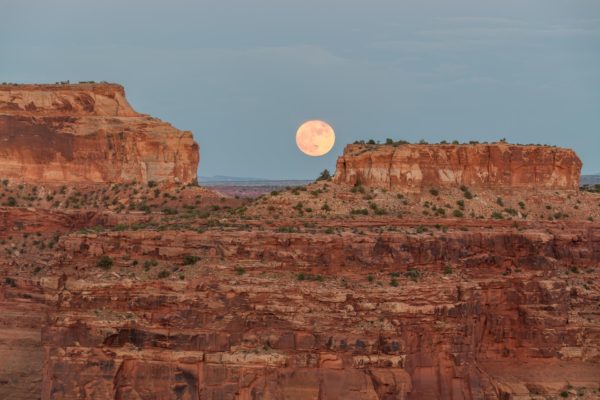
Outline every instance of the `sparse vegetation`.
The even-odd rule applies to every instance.
[[[408,278],[413,281],[417,281],[418,280],[421,278],[422,274],[420,271],[415,268],[409,268],[405,273],[404,275]]]
[[[245,274],[246,271],[245,268],[244,268],[240,266],[236,266],[234,270],[237,275],[241,275]]]
[[[107,270],[111,268],[113,264],[113,260],[108,256],[106,255],[102,255],[97,261],[96,266],[105,270]]]
[[[188,255],[184,256],[184,265],[192,265],[197,263],[200,259],[199,257],[192,255]]]
[[[462,185],[460,188],[460,189],[463,193],[464,197],[469,200],[474,198],[473,194],[470,191],[466,186]]]
[[[163,279],[167,278],[171,276],[171,271],[167,270],[168,269],[164,269],[160,271],[157,276],[159,279]]]
[[[464,215],[463,211],[456,209],[454,209],[452,214],[454,217],[459,218],[463,218],[464,216]]]
[[[502,214],[502,213],[495,211],[494,211],[491,216],[494,220],[495,219],[499,220],[504,218]]]
[[[317,181],[331,180],[332,177],[331,176],[330,172],[326,169],[322,171],[319,176],[316,180]]]

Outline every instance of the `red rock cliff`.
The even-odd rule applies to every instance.
[[[127,101],[123,87],[115,84],[78,84],[74,85],[0,85],[0,177],[19,181],[57,183],[122,182],[131,181],[146,182],[150,180],[188,183],[196,181],[199,156],[199,148],[190,131],[181,131],[160,120],[134,111]]]
[[[418,192],[425,188],[466,185],[470,187],[489,188],[520,188],[577,190],[582,163],[573,150],[546,146],[526,146],[495,143],[493,144],[459,145],[371,145],[353,144],[346,147],[342,156],[338,158],[334,182],[346,184],[360,184],[388,189]]]

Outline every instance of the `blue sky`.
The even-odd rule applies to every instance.
[[[0,81],[23,82],[53,82],[59,80],[105,80],[124,84],[131,104],[140,112],[152,114],[182,129],[192,130],[201,147],[200,176],[227,175],[272,178],[314,178],[324,167],[333,170],[344,145],[358,139],[453,140],[496,140],[504,137],[512,142],[553,144],[574,148],[583,160],[585,173],[600,172],[600,2],[596,0],[490,1],[379,1],[331,0],[273,1],[241,0],[199,1],[79,0],[0,0]],[[304,120],[317,118],[326,120],[336,129],[337,141],[332,153],[320,158],[307,157],[296,150],[294,132]]]

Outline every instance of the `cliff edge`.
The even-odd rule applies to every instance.
[[[491,144],[469,144],[461,145],[439,144],[416,144],[382,145],[354,144],[346,146],[343,155],[338,158],[334,182],[340,184],[361,185],[412,192],[419,192],[424,189],[434,187],[455,187],[463,185],[470,187],[497,189],[531,189],[578,190],[582,163],[573,150],[549,146],[515,145],[500,142]]]
[[[199,157],[199,148],[190,131],[180,131],[167,123],[147,115],[137,113],[128,103],[123,86],[107,83],[87,83],[67,85],[46,85],[42,84],[0,85],[0,177],[25,182],[54,183],[117,183],[133,181],[144,182],[148,181],[190,183],[196,182]]]

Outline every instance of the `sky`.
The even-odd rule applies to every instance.
[[[42,82],[93,80],[124,84],[129,102],[138,111],[164,119],[180,129],[191,130],[201,149],[199,176],[222,175],[276,179],[312,179],[326,168],[332,172],[345,144],[362,139],[400,139],[412,141],[468,140],[493,141],[503,138],[516,143],[543,143],[573,148],[584,162],[583,173],[600,173],[600,0],[493,1],[437,0],[362,0],[214,0],[117,0],[0,0],[0,82]],[[295,133],[300,123],[310,119],[324,119],[336,129],[336,145],[328,155],[316,158],[304,155],[296,148]]]

